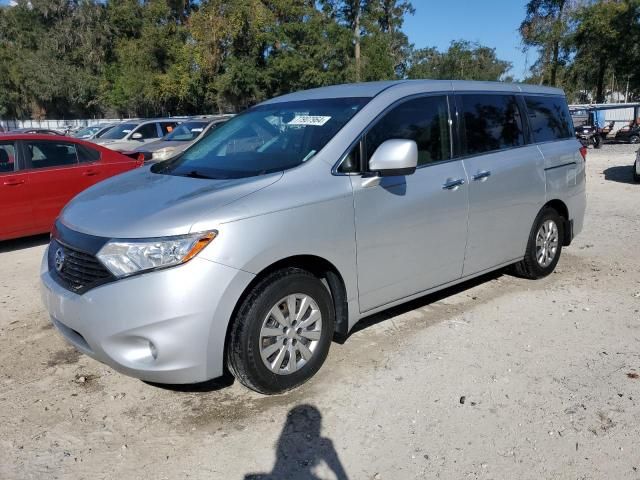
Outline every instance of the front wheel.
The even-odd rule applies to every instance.
[[[294,268],[288,268],[269,275],[259,282],[244,299],[232,323],[227,349],[227,362],[230,370],[241,383],[251,389],[264,394],[282,393],[305,382],[317,372],[325,360],[333,337],[335,313],[331,296],[328,290],[320,280],[305,270]]]
[[[534,223],[528,242],[525,257],[521,261],[514,265],[515,274],[525,278],[534,279],[542,278],[553,272],[559,260],[562,248],[562,240],[564,237],[564,220],[554,209],[546,207],[540,212]]]

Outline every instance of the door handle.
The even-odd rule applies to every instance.
[[[473,174],[473,180],[476,181],[483,181],[487,179],[491,174],[491,172],[489,171],[488,171],[485,170],[477,172],[474,176]]]
[[[95,176],[99,174],[99,172],[92,170],[86,170],[88,171],[84,171],[83,174],[85,176]]]
[[[458,179],[454,180],[448,180],[443,184],[442,188],[446,190],[455,190],[460,186],[465,184],[465,180],[463,179]]]
[[[5,181],[2,183],[6,186],[16,186],[21,185],[25,183],[25,180],[21,179],[20,180],[16,179],[10,179]]]

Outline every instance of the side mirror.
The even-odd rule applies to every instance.
[[[134,140],[139,140],[143,138],[142,134],[137,132],[138,133],[133,133],[131,138]]]
[[[400,176],[413,174],[416,170],[418,157],[418,148],[416,142],[412,140],[400,139],[391,139],[382,143],[376,150],[369,161],[369,169],[380,176]]]

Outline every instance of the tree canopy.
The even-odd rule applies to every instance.
[[[498,58],[494,49],[462,39],[453,41],[444,52],[432,47],[416,48],[403,31],[404,19],[416,11],[411,1],[403,0],[17,0],[0,8],[0,118],[67,118],[110,115],[147,116],[239,111],[266,98],[301,89],[348,82],[410,78],[509,80],[510,63]],[[636,72],[640,53],[640,0],[530,0],[525,7],[520,30],[523,48],[535,50],[538,58],[525,81],[564,87],[573,99],[603,99],[609,91],[629,87],[629,99],[640,96],[640,75]]]

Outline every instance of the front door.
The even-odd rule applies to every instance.
[[[462,271],[467,231],[468,185],[462,161],[451,159],[451,133],[447,97],[442,95],[414,98],[403,102],[394,107],[373,126],[364,137],[365,164],[380,144],[389,139],[409,139],[417,141],[419,153],[418,168],[414,174],[376,179],[358,176],[351,176],[354,198],[359,298],[361,313],[460,278]]]
[[[12,141],[1,141],[0,146],[0,240],[30,234],[33,226],[32,221],[31,201],[28,190],[29,174],[23,170],[19,170],[17,144]]]

